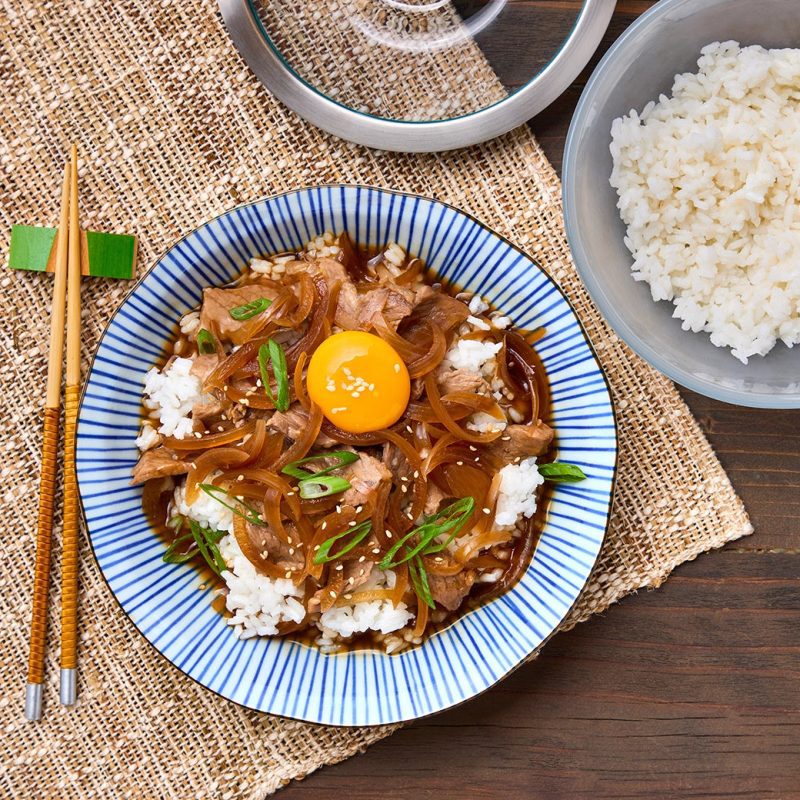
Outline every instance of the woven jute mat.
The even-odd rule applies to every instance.
[[[82,155],[82,222],[91,229],[137,233],[142,264],[149,265],[173,240],[232,205],[278,191],[324,182],[362,182],[435,196],[468,210],[541,261],[569,295],[591,337],[611,383],[619,416],[620,464],[613,518],[607,542],[591,582],[563,627],[570,627],[639,588],[658,586],[677,564],[752,531],[746,513],[698,426],[670,383],[634,356],[604,324],[577,277],[564,238],[558,179],[529,131],[523,128],[487,145],[445,155],[390,155],[344,143],[307,125],[276,102],[256,81],[230,44],[212,0],[63,0],[51,2],[0,1],[0,228],[5,249],[11,223],[56,224],[62,166],[68,143],[77,141]],[[38,468],[51,283],[45,275],[4,273],[0,279],[0,372],[6,424],[0,452],[4,512],[0,530],[0,703],[2,731],[1,796],[32,798],[259,798],[325,764],[342,760],[392,732],[393,728],[334,729],[280,719],[236,707],[192,683],[151,649],[118,608],[83,543],[79,704],[67,710],[57,704],[58,628],[51,624],[43,721],[24,722],[22,706],[32,585]],[[84,370],[102,329],[129,287],[93,279],[84,284]],[[57,619],[59,550],[55,545],[51,619]],[[474,69],[487,69],[477,53],[472,53]]]

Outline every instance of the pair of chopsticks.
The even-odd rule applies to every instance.
[[[44,418],[33,603],[25,707],[25,718],[35,721],[41,717],[46,639],[51,546],[56,483],[65,313],[66,303],[66,362],[63,533],[62,537],[60,697],[61,704],[72,705],[76,699],[78,566],[79,517],[75,464],[75,440],[80,378],[80,319],[81,246],[78,206],[77,146],[72,145],[70,161],[65,168],[61,199],[60,225],[56,249],[55,277],[49,346],[49,357]]]

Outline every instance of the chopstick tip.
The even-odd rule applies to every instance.
[[[31,721],[35,721],[41,719],[42,705],[42,684],[32,683],[26,684],[25,705],[25,718]]]

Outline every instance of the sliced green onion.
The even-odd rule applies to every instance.
[[[368,536],[372,528],[372,524],[370,520],[365,521],[353,527],[348,528],[331,537],[321,544],[313,559],[314,564],[322,564],[337,560],[352,550]],[[337,541],[347,536],[351,537],[347,543],[335,554],[331,554],[330,550]]]
[[[218,548],[212,538],[208,529],[202,527],[194,520],[189,520],[190,530],[199,551],[210,568],[218,575],[227,568]]]
[[[430,608],[434,609],[435,605],[430,588],[427,573],[422,562],[421,557],[418,555],[409,561],[409,574],[414,588],[417,594]]]
[[[203,483],[198,485],[201,490],[237,515],[254,524],[264,526],[264,522],[256,509],[243,501],[231,496],[226,490],[213,484]],[[238,507],[220,498],[220,494],[238,504]],[[247,511],[241,511],[242,506]]]
[[[319,453],[288,463],[280,472],[303,480],[310,478],[317,478],[329,474],[334,470],[353,463],[359,459],[358,454],[350,451],[334,451],[327,453]],[[312,473],[307,470],[299,469],[300,465],[311,463],[324,459],[336,459],[336,463],[324,469]]]
[[[172,542],[167,549],[162,558],[163,562],[176,564],[185,563],[191,560],[201,553],[197,545],[184,552],[178,552],[179,548],[186,545],[195,538],[191,531],[179,537]],[[206,537],[214,547],[226,534],[226,531],[212,530],[203,528]],[[185,521],[183,517],[175,517],[171,522],[175,519],[180,519],[182,524]]]
[[[536,465],[540,475],[549,481],[557,483],[575,483],[586,479],[586,475],[578,466],[566,463],[557,462]]]
[[[213,336],[207,329],[199,329],[196,339],[199,353],[203,355],[212,354],[216,352],[216,344]]]
[[[265,311],[272,303],[270,299],[262,297],[245,304],[229,309],[230,316],[235,320],[240,321],[246,321]]]
[[[380,562],[379,568],[383,570],[395,567],[421,554],[429,554],[439,552],[447,547],[471,516],[475,503],[471,496],[454,502],[439,512],[426,518],[421,525],[411,531],[395,543]],[[447,539],[443,542],[434,541],[440,534],[449,534]],[[414,536],[418,539],[417,544],[410,548],[407,544]]]
[[[261,345],[258,352],[258,362],[263,386],[268,398],[275,406],[278,411],[285,412],[289,406],[289,387],[288,368],[284,351],[280,344],[271,339],[266,343]],[[271,364],[277,387],[277,399],[271,388],[267,366],[268,358]]]
[[[352,486],[349,481],[338,476],[314,476],[314,477],[302,480],[298,483],[300,499],[314,499],[328,496],[346,491]]]

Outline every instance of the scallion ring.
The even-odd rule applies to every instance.
[[[200,329],[197,334],[196,339],[199,354],[204,355],[215,354],[217,347],[213,336],[207,329]]]
[[[261,297],[242,305],[230,309],[229,313],[232,318],[237,321],[246,321],[265,311],[272,303],[270,299],[265,297]]]
[[[338,476],[327,475],[318,475],[302,480],[298,484],[300,498],[305,499],[315,499],[340,493],[345,491],[351,487],[351,483],[347,480]]]
[[[358,454],[350,451],[331,451],[333,452],[313,454],[307,457],[291,462],[284,467],[280,472],[302,480],[310,478],[317,478],[329,474],[336,469],[353,463],[359,459]],[[299,467],[303,465],[324,459],[334,459],[335,463],[328,467],[313,473]]]

